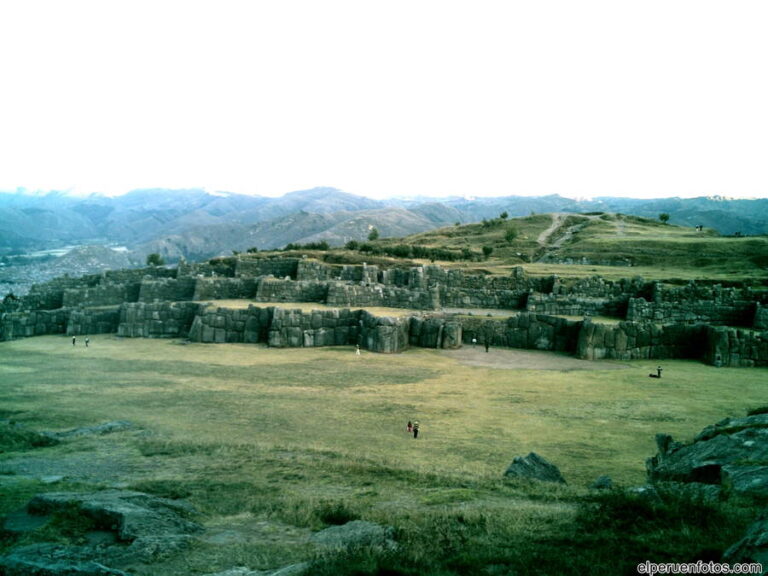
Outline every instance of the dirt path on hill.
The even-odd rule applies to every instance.
[[[549,245],[551,237],[554,233],[561,225],[564,219],[564,214],[560,213],[551,213],[552,221],[551,225],[546,229],[540,233],[537,239],[537,243],[543,247],[545,247]]]
[[[565,354],[545,351],[498,348],[491,347],[487,354],[481,345],[474,346],[466,345],[459,349],[453,350],[441,350],[442,354],[458,361],[463,364],[473,366],[512,370],[556,370],[561,371],[590,370],[619,370],[629,368],[628,365],[609,360],[593,361],[579,359]]]

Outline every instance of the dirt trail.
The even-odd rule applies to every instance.
[[[551,213],[552,223],[548,228],[541,232],[537,239],[537,243],[543,247],[548,246],[550,242],[550,238],[554,233],[561,225],[565,217],[563,213]]]

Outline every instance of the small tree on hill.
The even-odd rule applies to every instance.
[[[494,249],[492,246],[483,246],[482,249],[483,254],[486,259],[489,258],[492,253],[493,253]]]
[[[517,230],[514,228],[510,228],[506,231],[505,236],[505,238],[506,242],[510,244],[513,243],[516,238],[517,238],[518,234]]]
[[[158,253],[152,253],[147,256],[146,261],[147,266],[161,266],[165,264],[163,257]]]
[[[500,215],[500,217],[502,220],[506,220],[508,217],[508,213],[507,211],[503,211]]]
[[[372,227],[368,235],[368,239],[369,241],[373,241],[379,238],[379,232],[377,228],[376,227]]]
[[[659,219],[662,223],[666,224],[669,220],[670,219],[670,215],[667,213],[662,213],[660,214],[659,215]]]

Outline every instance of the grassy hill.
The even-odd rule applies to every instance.
[[[445,265],[477,269],[492,273],[507,273],[512,266],[523,265],[532,274],[557,274],[567,276],[589,276],[597,274],[608,277],[642,276],[649,279],[670,280],[703,279],[762,283],[768,281],[768,236],[747,237],[721,236],[713,230],[684,227],[635,216],[604,213],[574,214],[553,213],[510,219],[496,218],[479,223],[442,228],[402,238],[386,238],[370,243],[384,252],[397,251],[394,247],[406,245],[453,251],[469,251],[478,255],[491,253],[481,262],[440,262]]]

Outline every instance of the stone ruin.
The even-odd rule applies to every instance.
[[[63,277],[34,287],[27,296],[14,300],[7,299],[0,311],[0,341],[46,334],[86,335],[112,333],[122,337],[185,338],[195,342],[226,343],[261,343],[276,347],[300,347],[356,345],[375,352],[399,352],[411,346],[452,349],[474,340],[494,346],[567,352],[584,359],[647,359],[690,358],[721,366],[768,366],[768,290],[692,282],[684,286],[670,286],[637,278],[610,281],[597,276],[567,282],[555,276],[533,277],[517,266],[506,276],[467,273],[434,265],[385,268],[374,265],[330,264],[307,258],[240,256],[199,264],[181,263],[178,267],[112,271],[80,278]],[[404,309],[402,314],[387,316],[366,310],[378,307]],[[298,302],[324,305],[310,311],[290,306]],[[249,303],[247,307],[216,303],[233,299]]]

